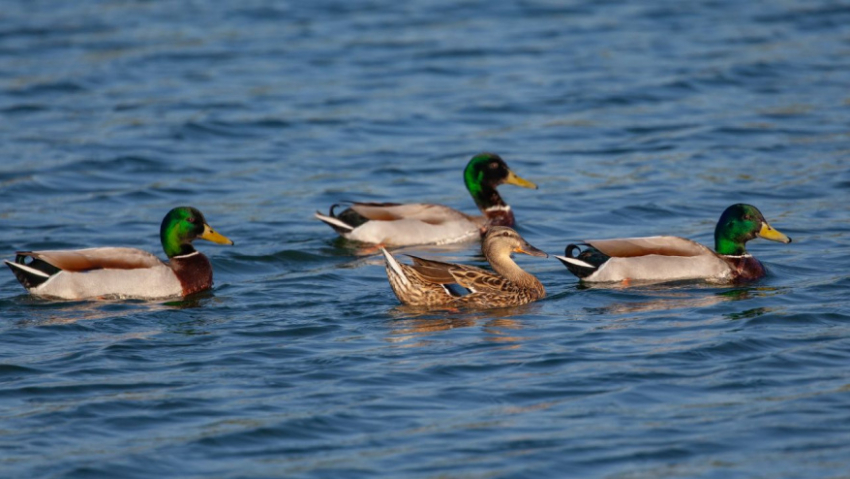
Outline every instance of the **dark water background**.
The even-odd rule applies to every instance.
[[[850,478],[850,206],[850,7],[827,1],[561,2],[327,1],[301,2],[9,1],[0,14],[0,251],[116,245],[140,247],[161,255],[157,226],[173,205],[194,204],[236,247],[200,244],[217,271],[215,291],[184,302],[53,303],[29,298],[7,270],[0,277],[0,477],[383,477]],[[579,238],[679,234],[708,244],[719,213],[732,202],[752,202],[795,243],[752,242],[750,250],[771,269],[771,276],[748,287],[712,287],[693,283],[624,289],[582,288],[555,259],[519,258],[549,289],[548,299],[525,307],[483,312],[422,313],[397,306],[377,256],[363,255],[310,216],[338,200],[435,201],[473,212],[460,176],[467,159],[479,151],[497,151],[520,175],[541,185],[539,191],[502,187],[527,240],[552,254]],[[404,250],[477,265],[484,262],[474,244]]]

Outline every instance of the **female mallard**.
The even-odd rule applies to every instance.
[[[415,265],[400,264],[387,250],[381,248],[386,260],[386,270],[391,287],[400,301],[405,304],[417,306],[468,306],[486,308],[522,305],[545,297],[545,288],[534,276],[522,270],[510,257],[513,252],[542,257],[549,255],[527,243],[514,229],[499,226],[490,228],[484,238],[481,249],[496,273],[474,267],[428,260],[412,256]],[[462,295],[451,286],[456,285],[469,292]]]
[[[166,264],[152,254],[135,248],[105,247],[74,250],[62,250],[27,252],[18,252],[14,263],[5,261],[22,285],[31,293],[37,296],[72,300],[114,298],[134,298],[147,299],[184,296],[211,288],[213,281],[211,262],[191,245],[192,241],[198,238],[221,244],[233,245],[232,241],[212,229],[206,222],[202,213],[193,207],[178,207],[171,210],[162,221],[160,232],[162,246],[170,261]],[[32,257],[32,262],[25,263],[26,257]]]
[[[447,244],[479,238],[485,226],[514,226],[515,220],[510,207],[503,200],[495,188],[502,183],[537,189],[535,184],[519,177],[513,173],[497,154],[483,153],[475,156],[469,161],[464,172],[464,180],[467,188],[484,216],[472,216],[443,205],[419,203],[409,204],[383,203],[355,203],[337,215],[333,214],[336,205],[331,206],[328,216],[316,212],[316,217],[330,226],[346,239],[367,243],[399,246],[423,244]]]
[[[555,256],[574,274],[586,282],[607,282],[631,280],[644,281],[658,281],[702,279],[718,282],[754,280],[765,276],[765,267],[746,251],[746,243],[757,236],[774,241],[790,243],[791,239],[769,225],[759,210],[754,205],[736,204],[727,208],[719,219],[715,231],[715,252],[700,244],[680,237],[664,236],[585,241],[586,248],[577,255],[572,254],[580,248],[574,244],[567,245],[565,257]]]

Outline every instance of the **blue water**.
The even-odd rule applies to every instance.
[[[573,2],[316,1],[165,2],[5,1],[0,16],[0,252],[7,259],[17,250],[119,246],[137,246],[161,255],[157,227],[172,206],[193,204],[236,246],[199,245],[214,263],[216,286],[212,292],[178,302],[49,302],[29,297],[7,270],[0,277],[0,477],[146,477],[483,478],[503,477],[706,478],[846,477],[850,468],[850,162],[850,8],[825,1]],[[794,243],[751,242],[750,250],[769,267],[770,276],[747,287],[718,287],[695,283],[625,288],[582,287],[555,259],[518,258],[548,288],[549,298],[524,307],[478,312],[422,312],[398,306],[377,255],[342,241],[311,214],[341,200],[433,201],[474,212],[460,174],[469,157],[481,151],[497,151],[519,175],[539,184],[539,191],[502,186],[526,240],[552,254],[561,254],[566,243],[587,238],[674,234],[710,244],[715,221],[734,202],[754,203]],[[410,247],[400,251],[478,265],[484,262],[475,244],[446,247]]]

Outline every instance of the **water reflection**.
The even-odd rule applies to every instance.
[[[203,291],[189,296],[162,303],[163,306],[176,309],[192,309],[201,307],[201,303],[205,300],[214,298],[214,295],[212,291]]]
[[[21,296],[19,301],[14,301],[27,309],[27,318],[15,322],[15,326],[22,327],[71,324],[81,321],[89,321],[122,318],[132,314],[147,313],[170,310],[199,308],[208,299],[213,298],[213,292],[207,291],[177,300],[161,302],[138,300],[125,300],[75,301],[54,301],[42,299],[27,295]]]
[[[730,313],[724,314],[724,317],[733,320],[749,319],[758,317],[775,310],[771,308],[761,307],[749,309],[739,313]]]
[[[639,313],[659,311],[666,311],[687,308],[699,308],[712,306],[724,302],[741,301],[761,297],[766,297],[787,293],[787,288],[769,287],[744,287],[714,293],[707,296],[700,295],[708,288],[701,288],[694,290],[682,291],[654,288],[641,288],[640,292],[655,293],[659,291],[663,291],[664,296],[645,300],[615,303],[604,307],[586,309],[589,313],[597,315]],[[633,288],[630,293],[636,292]]]
[[[460,328],[466,328],[480,325],[482,330],[486,335],[482,338],[486,341],[506,344],[510,347],[519,347],[521,342],[525,338],[516,334],[523,328],[523,321],[514,318],[526,317],[535,305],[526,305],[513,308],[502,308],[484,311],[442,310],[438,312],[405,306],[396,307],[389,312],[395,319],[390,322],[390,329],[387,341],[395,343],[404,343],[408,346],[423,346],[429,344],[425,337],[433,334]]]

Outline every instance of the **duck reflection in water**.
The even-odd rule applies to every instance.
[[[639,301],[614,303],[604,307],[596,308],[586,308],[589,313],[602,315],[640,313],[690,308],[703,308],[726,302],[748,300],[760,297],[766,297],[785,293],[787,288],[765,287],[757,287],[739,288],[718,292],[706,296],[700,295],[706,288],[689,289],[680,291],[666,289],[648,288],[637,290],[631,288],[628,293],[648,293],[653,294],[663,291],[664,297],[656,297],[651,299]],[[766,308],[758,308],[768,312]]]
[[[403,343],[407,346],[424,346],[430,343],[428,336],[434,334],[461,328],[480,326],[486,334],[483,339],[489,342],[504,343],[511,348],[517,348],[525,338],[517,334],[523,327],[523,320],[513,319],[519,317],[527,317],[530,308],[535,309],[538,305],[529,305],[520,307],[496,309],[484,311],[468,311],[439,315],[435,315],[434,311],[426,311],[420,308],[405,306],[399,306],[390,311],[391,316],[398,318],[390,322],[390,331],[386,341],[397,343]]]
[[[99,301],[59,302],[42,299],[28,295],[21,297],[21,304],[28,307],[28,319],[17,321],[16,326],[22,327],[71,324],[81,321],[88,321],[123,318],[129,315],[179,309],[190,309],[199,308],[209,303],[210,299],[215,300],[212,291],[205,291],[168,302],[157,302],[141,300],[103,300]]]

